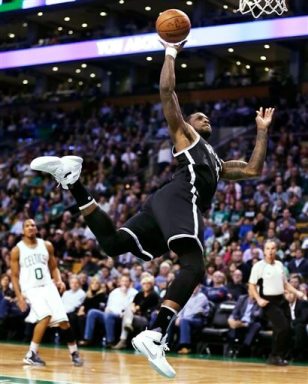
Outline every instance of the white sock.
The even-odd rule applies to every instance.
[[[31,341],[29,348],[29,352],[34,352],[35,354],[37,353],[39,348],[39,344],[35,343],[36,342]]]
[[[73,353],[78,351],[77,344],[75,343],[73,344],[68,344],[68,347],[70,354],[74,354]]]

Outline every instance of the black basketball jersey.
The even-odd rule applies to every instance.
[[[222,169],[222,161],[218,156],[210,144],[208,144],[200,135],[192,145],[177,153],[173,152],[174,157],[177,159],[178,163],[174,176],[174,181],[179,180],[183,186],[191,188],[191,192],[197,196],[197,204],[202,211],[208,209],[216,189]]]

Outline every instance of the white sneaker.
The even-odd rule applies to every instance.
[[[166,336],[163,338],[161,333],[156,331],[145,330],[132,339],[132,344],[135,349],[136,350],[146,356],[154,369],[160,374],[166,377],[171,378],[175,377],[176,374],[174,370],[171,366],[167,361],[165,355],[165,351],[168,351],[169,349],[166,342]]]
[[[74,184],[79,178],[81,172],[83,159],[81,157],[73,156],[65,156],[61,158],[53,156],[45,156],[36,158],[32,161],[30,165],[31,169],[38,171],[46,172],[51,174],[62,187],[64,189],[68,189],[68,185]]]

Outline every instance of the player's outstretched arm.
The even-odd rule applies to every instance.
[[[177,142],[180,136],[185,136],[190,139],[192,135],[191,131],[184,120],[175,91],[175,59],[177,54],[183,47],[186,41],[185,41],[180,44],[171,44],[161,41],[166,51],[165,58],[160,77],[160,96],[165,117],[167,121],[171,138],[174,144]]]
[[[64,282],[62,281],[61,274],[59,270],[57,265],[57,261],[54,255],[54,248],[52,244],[48,241],[44,241],[49,254],[49,259],[48,264],[51,276],[53,279],[55,284],[60,292],[60,294],[64,292],[66,288]]]
[[[221,178],[228,180],[239,180],[259,177],[261,175],[266,155],[268,136],[268,129],[272,121],[273,116],[275,109],[273,108],[266,108],[264,111],[262,107],[257,112],[256,122],[257,126],[257,133],[256,144],[250,159],[248,163],[243,161],[228,161],[223,163]]]
[[[17,246],[12,249],[10,256],[10,263],[12,274],[12,282],[14,291],[17,299],[17,303],[19,308],[22,312],[26,311],[28,306],[21,292],[21,290],[19,282],[20,269],[19,262],[19,250]]]

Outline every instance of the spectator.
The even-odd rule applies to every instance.
[[[292,334],[293,338],[291,346],[292,349],[291,354],[293,358],[300,361],[305,360],[304,351],[306,347],[307,343],[307,333],[306,329],[308,321],[308,305],[306,301],[297,299],[295,293],[286,292],[285,296],[289,304],[291,315],[292,323]]]
[[[232,273],[231,278],[231,282],[227,283],[228,297],[230,300],[237,301],[240,296],[246,294],[247,294],[247,290],[246,286],[243,282],[243,275],[241,270],[237,269]]]
[[[213,274],[213,286],[205,287],[202,289],[208,299],[209,300],[216,304],[218,304],[228,299],[228,291],[225,284],[226,284],[226,278],[225,274],[220,271],[215,271]]]
[[[231,328],[228,335],[229,341],[228,348],[230,353],[235,347],[236,340],[239,340],[239,355],[245,355],[249,353],[253,342],[262,326],[261,323],[261,318],[262,314],[261,309],[253,298],[249,297],[250,296],[246,294],[240,296],[237,301],[236,305],[231,315],[228,320],[229,326]]]
[[[302,276],[305,280],[308,280],[308,260],[304,258],[303,251],[301,248],[297,248],[295,252],[295,258],[289,263],[287,267],[289,272],[292,274],[298,274]]]
[[[179,313],[174,325],[178,328],[179,332],[179,347],[178,354],[189,354],[192,349],[192,335],[193,331],[200,330],[204,324],[207,316],[209,312],[209,305],[207,297],[201,291],[201,287],[199,284],[195,289],[191,297],[184,307]]]
[[[154,290],[154,278],[151,276],[147,276],[142,278],[141,282],[142,290],[136,294],[133,301],[131,305],[126,308],[122,320],[122,329],[119,342],[112,348],[117,349],[123,349],[127,347],[127,341],[128,333],[134,332],[138,333],[145,329],[149,324],[152,312],[155,310],[159,303],[159,298],[158,294]]]
[[[86,296],[86,293],[81,289],[79,278],[76,276],[72,276],[69,281],[69,285],[70,289],[64,292],[62,296],[62,300],[67,314],[70,322],[74,322],[76,316],[76,312],[82,304],[83,303]]]
[[[116,332],[116,326],[120,324],[125,310],[131,303],[137,293],[135,289],[130,287],[131,283],[130,277],[126,276],[122,276],[119,281],[119,287],[113,290],[109,295],[106,307],[104,312],[98,309],[92,309],[87,313],[84,338],[80,343],[80,345],[88,345],[92,342],[94,337],[95,325],[98,323],[102,325],[105,330],[105,335],[108,348],[110,347],[115,343],[116,337],[115,330]]]

